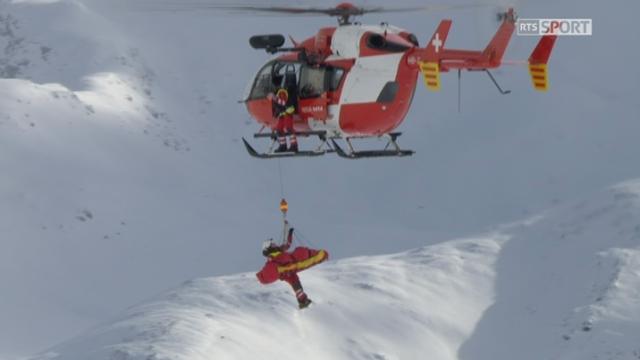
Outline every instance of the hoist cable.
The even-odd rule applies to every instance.
[[[281,198],[283,199],[285,198],[284,189],[283,173],[280,159],[278,159],[278,169],[280,185],[281,194]]]

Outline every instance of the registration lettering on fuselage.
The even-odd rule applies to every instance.
[[[301,109],[303,113],[309,113],[324,112],[324,106],[320,105],[315,105],[311,106],[306,106]]]

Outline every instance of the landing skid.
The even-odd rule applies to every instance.
[[[370,150],[356,151],[353,146],[351,140],[357,137],[344,138],[348,146],[348,151],[346,151],[334,140],[337,138],[331,138],[329,143],[326,131],[309,131],[307,132],[297,132],[296,137],[304,137],[317,136],[321,143],[314,150],[293,152],[275,152],[274,150],[277,144],[278,137],[276,133],[262,133],[254,134],[254,138],[270,138],[272,141],[268,151],[264,153],[257,152],[246,139],[242,138],[245,147],[250,156],[261,159],[287,158],[300,157],[318,157],[326,154],[335,152],[340,158],[351,159],[375,158],[384,157],[402,157],[414,155],[414,150],[404,150],[399,147],[397,140],[401,133],[392,133],[384,135],[390,139],[384,149],[380,150]]]
[[[260,153],[255,150],[243,137],[242,139],[244,144],[247,151],[252,157],[262,159],[284,158],[295,157],[315,157],[324,155],[326,152],[325,150],[313,151],[284,152],[276,152],[270,151],[266,153]]]
[[[389,141],[383,150],[370,150],[356,151],[353,146],[350,138],[345,138],[349,148],[348,153],[341,147],[338,144],[335,140],[331,139],[332,144],[336,152],[341,158],[350,159],[376,158],[381,157],[402,157],[414,155],[414,150],[404,150],[399,147],[396,140],[402,133],[391,133],[387,135],[389,137]]]
[[[271,144],[266,153],[259,153],[252,147],[246,139],[242,139],[248,153],[253,157],[263,159],[298,157],[316,157],[321,156],[329,152],[334,152],[334,150],[328,145],[325,131],[308,131],[304,132],[296,132],[296,137],[304,137],[317,136],[321,143],[314,150],[293,152],[275,152],[274,150],[278,142],[278,136],[276,132],[260,133],[254,134],[254,138],[271,138]]]

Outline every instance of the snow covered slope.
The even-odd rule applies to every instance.
[[[158,104],[154,77],[139,54],[123,38],[119,30],[76,1],[12,2],[2,0],[0,4],[0,74],[7,79],[0,79],[0,167],[4,170],[0,182],[0,229],[3,239],[3,248],[0,252],[0,282],[5,288],[0,299],[0,334],[0,354],[29,351],[33,346],[45,347],[95,323],[97,313],[112,312],[104,302],[110,293],[111,279],[127,277],[130,281],[138,277],[130,271],[120,271],[135,252],[149,252],[144,239],[152,242],[157,236],[135,236],[139,215],[148,212],[147,206],[157,200],[158,216],[177,219],[173,209],[180,203],[164,188],[180,189],[179,180],[162,181],[170,171],[186,172],[180,165],[190,164],[178,155],[188,151],[188,146],[177,136],[169,118]],[[139,289],[129,289],[124,292],[139,298],[150,293],[144,284]],[[113,298],[114,304],[121,308],[131,303],[131,299],[121,302]],[[95,271],[105,274],[91,279],[82,275]],[[142,240],[131,243],[126,240],[129,235]],[[192,181],[192,191],[199,191]],[[197,209],[196,201],[191,209]],[[64,288],[53,284],[65,284]]]
[[[195,280],[150,302],[130,309],[121,319],[53,349],[35,360],[250,359],[477,359],[496,360],[525,359],[638,359],[640,355],[640,179],[617,186],[581,203],[551,210],[537,218],[504,227],[484,236],[447,242],[393,255],[356,258],[327,263],[302,274],[303,283],[315,303],[309,309],[298,311],[289,288],[283,284],[263,287],[249,274]]]
[[[252,273],[191,281],[151,302],[131,309],[123,319],[54,349],[39,359],[81,360],[132,359],[172,359],[176,360],[235,359],[408,359],[421,357],[425,354],[437,359],[455,359],[458,348],[468,336],[484,310],[491,303],[493,266],[500,244],[505,240],[500,236],[489,236],[482,238],[459,241],[424,248],[395,255],[353,258],[319,266],[301,275],[302,281],[314,303],[310,308],[299,312],[290,288],[284,282],[268,287],[260,286]]]
[[[484,314],[473,335],[460,350],[460,359],[638,359],[640,355],[640,179],[616,186],[585,201],[550,210],[530,225],[522,225],[507,232],[513,235],[501,250],[495,269],[495,302]]]

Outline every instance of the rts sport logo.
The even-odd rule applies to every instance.
[[[592,36],[592,19],[518,19],[517,24],[517,34],[523,36],[559,35],[560,36]]]

